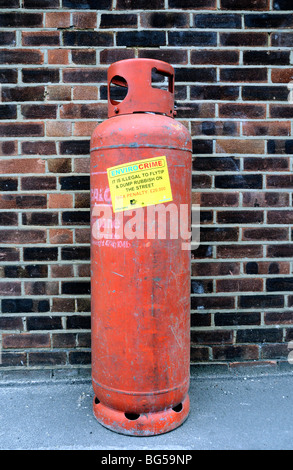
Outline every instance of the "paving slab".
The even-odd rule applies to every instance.
[[[192,377],[190,388],[191,412],[186,422],[178,428],[168,433],[156,436],[144,437],[127,436],[113,432],[101,426],[94,417],[92,410],[93,391],[89,380],[77,381],[70,381],[22,383],[8,383],[0,385],[0,450],[7,450],[182,450],[291,450],[293,446],[293,374],[270,375],[212,376]]]

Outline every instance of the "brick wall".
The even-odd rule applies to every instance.
[[[89,140],[94,127],[106,117],[106,75],[109,64],[120,59],[142,57],[162,59],[175,66],[178,118],[188,127],[193,137],[193,203],[201,203],[201,247],[192,253],[191,306],[191,356],[193,364],[218,364],[234,366],[239,363],[268,364],[287,364],[288,341],[293,340],[292,207],[293,176],[291,156],[293,152],[292,126],[293,108],[288,99],[288,82],[293,79],[293,0],[103,0],[0,0],[0,79],[1,83],[0,126],[0,224],[0,271],[2,370],[90,370],[89,173]]]

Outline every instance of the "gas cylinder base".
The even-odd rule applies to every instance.
[[[115,432],[128,435],[137,436],[151,436],[166,433],[175,429],[181,425],[188,417],[190,407],[189,396],[187,395],[183,401],[178,405],[172,408],[169,408],[162,411],[138,414],[118,411],[104,405],[95,398],[93,401],[93,408],[94,414],[100,424],[109,429]]]

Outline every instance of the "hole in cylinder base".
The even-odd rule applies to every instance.
[[[179,404],[172,408],[172,410],[176,412],[177,413],[181,412],[183,408],[182,403],[179,403]]]
[[[94,402],[96,405],[100,403],[100,400],[96,397],[95,396]]]
[[[140,416],[140,414],[132,413],[124,413],[124,414],[127,419],[132,421],[137,420]]]

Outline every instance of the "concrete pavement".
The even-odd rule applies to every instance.
[[[36,450],[40,449],[59,450],[179,450],[231,450],[244,449],[284,450],[293,448],[293,373],[273,374],[258,374],[254,372],[232,375],[201,375],[192,377],[190,388],[191,412],[186,422],[180,427],[173,431],[163,435],[147,437],[132,437],[115,433],[101,426],[96,420],[92,412],[93,393],[89,379],[71,381],[63,380],[54,381],[6,383],[0,384],[0,422],[0,450]]]

